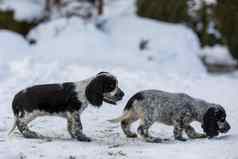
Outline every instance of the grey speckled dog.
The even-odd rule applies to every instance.
[[[156,90],[146,90],[139,92],[129,99],[128,103],[124,109],[124,114],[120,117],[109,121],[114,123],[121,122],[121,126],[123,131],[127,137],[133,138],[138,136],[135,133],[131,132],[130,129],[131,124],[141,118],[141,123],[137,130],[139,135],[144,138],[148,142],[162,142],[162,138],[156,138],[149,135],[148,131],[154,122],[160,122],[165,124],[174,126],[174,131],[173,131],[175,139],[182,141],[187,141],[182,135],[184,130],[189,138],[203,138],[208,137],[210,138],[216,136],[220,133],[226,133],[230,128],[230,126],[226,120],[226,114],[224,108],[220,105],[209,103],[203,100],[193,98],[185,94],[179,93],[170,93],[162,91]],[[205,133],[206,134],[197,133],[194,128],[189,124],[194,121],[200,122]]]

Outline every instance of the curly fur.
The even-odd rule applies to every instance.
[[[143,137],[146,141],[151,142],[161,142],[162,139],[153,137],[149,135],[148,131],[154,122],[160,122],[165,124],[174,126],[174,131],[173,131],[175,139],[183,141],[187,140],[182,136],[184,130],[189,138],[197,138],[210,137],[217,136],[219,132],[227,132],[230,128],[229,123],[225,120],[226,116],[225,111],[223,107],[219,105],[206,102],[206,101],[191,97],[185,94],[181,93],[172,93],[156,90],[147,90],[136,93],[134,96],[130,98],[127,104],[124,109],[124,112],[122,116],[109,121],[114,122],[121,122],[121,126],[123,131],[127,137],[138,137],[135,133],[131,132],[130,128],[131,124],[139,119],[142,119],[137,131],[139,135]],[[197,133],[194,129],[190,124],[192,121],[197,121],[201,123],[204,130],[205,134]]]

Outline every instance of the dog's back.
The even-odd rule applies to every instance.
[[[183,107],[195,100],[191,97],[185,94],[181,93],[171,93],[163,91],[157,90],[145,90],[137,93],[129,99],[124,109],[124,111],[130,110],[133,106],[138,106],[143,107],[146,109],[153,107],[153,108],[162,109],[161,111],[165,109],[177,109],[175,108],[181,109],[181,107]]]
[[[74,85],[71,83],[64,83],[62,84],[55,84],[37,85],[26,89],[21,91],[15,95],[12,105],[13,111],[15,115],[19,114],[19,111],[20,113],[23,108],[25,110],[23,111],[31,112],[35,110],[40,110],[45,111],[49,113],[55,113],[53,112],[64,111],[60,109],[65,109],[67,105],[67,103],[73,95],[74,94],[73,89]]]

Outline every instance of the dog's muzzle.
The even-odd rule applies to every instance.
[[[230,129],[231,128],[228,122],[226,121],[224,122],[217,122],[219,129],[220,132],[223,133],[227,133]]]
[[[117,101],[122,100],[125,94],[124,93],[119,87],[118,90],[116,94],[115,93],[115,97]]]
[[[110,94],[112,93],[109,93],[105,94],[103,100],[104,98],[104,101],[110,104],[116,105],[116,102],[122,100],[125,94],[124,93],[119,87],[116,92],[117,93]]]

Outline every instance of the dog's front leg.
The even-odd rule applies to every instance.
[[[174,122],[174,131],[173,131],[175,139],[181,141],[186,141],[186,140],[183,136],[183,121],[179,119],[175,121]]]
[[[185,131],[189,138],[195,139],[198,138],[205,138],[208,136],[206,134],[198,133],[197,133],[193,127],[189,125],[187,126],[185,126]]]
[[[83,129],[80,118],[80,113],[77,111],[73,112],[68,112],[67,115],[68,126],[68,130],[72,138],[75,138],[80,141],[90,142],[91,140],[91,139],[87,137],[87,136],[83,134]]]

